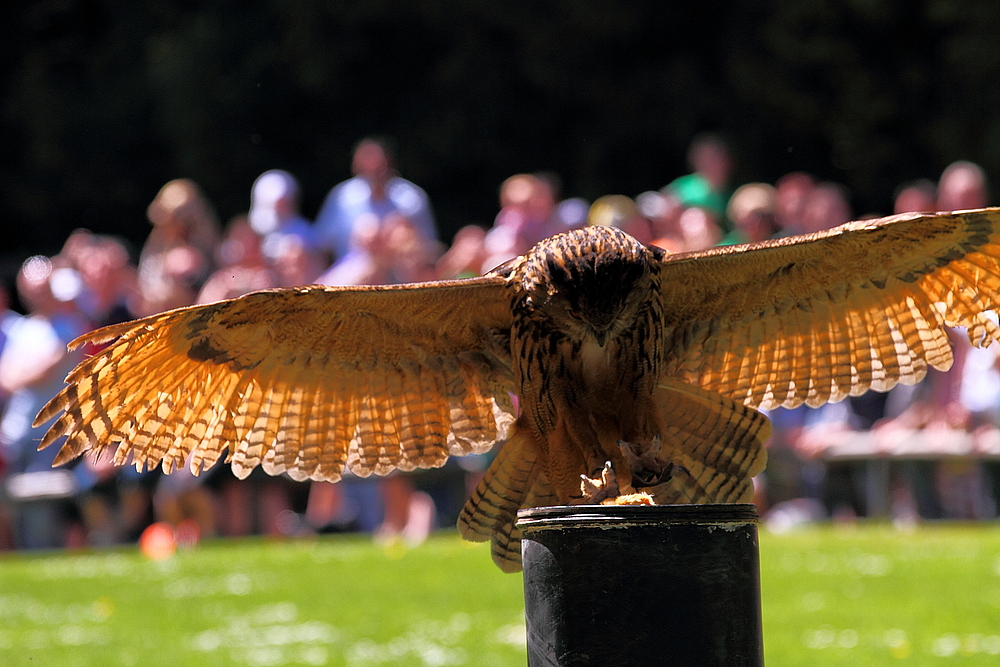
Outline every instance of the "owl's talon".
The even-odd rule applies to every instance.
[[[675,466],[673,462],[662,459],[659,455],[662,450],[660,438],[657,434],[647,443],[636,443],[619,440],[618,445],[629,467],[632,471],[632,482],[635,489],[656,486],[669,480],[675,471]]]
[[[581,489],[582,497],[579,504],[600,504],[604,501],[616,498],[620,494],[618,482],[611,463],[607,461],[597,475],[591,478],[581,473]]]

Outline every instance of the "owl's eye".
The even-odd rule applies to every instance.
[[[574,309],[571,309],[567,311],[570,317],[575,320],[582,320],[583,318],[582,314],[578,311]]]

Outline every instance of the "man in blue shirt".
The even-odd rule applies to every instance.
[[[359,219],[381,222],[392,212],[406,217],[426,240],[436,240],[437,233],[426,193],[419,187],[398,175],[395,170],[393,150],[387,138],[369,137],[358,142],[353,155],[352,170],[354,177],[335,186],[327,196],[316,220],[316,234],[319,245],[333,252],[338,260],[343,258],[351,251],[351,236]]]

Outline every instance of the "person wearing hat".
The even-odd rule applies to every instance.
[[[587,221],[587,226],[609,226],[621,229],[643,243],[652,243],[653,237],[649,219],[643,215],[636,203],[628,196],[611,194],[600,197],[594,201],[589,210]]]
[[[724,237],[720,244],[725,245],[762,241],[770,238],[776,233],[775,212],[776,194],[774,186],[764,183],[748,183],[738,188],[733,194],[727,207],[727,215],[735,228]]]
[[[300,202],[300,188],[297,180],[289,172],[279,169],[272,169],[263,173],[254,181],[251,191],[251,207],[248,214],[249,225],[262,239],[261,249],[266,258],[273,261],[277,257],[280,246],[288,237],[294,237],[306,250],[313,251],[316,247],[314,229],[310,222],[301,216],[299,208]]]

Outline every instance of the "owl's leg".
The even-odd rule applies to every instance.
[[[563,504],[572,505],[601,503],[605,498],[632,492],[631,479],[621,453],[601,446],[602,437],[591,420],[567,420],[560,415],[555,428],[538,439],[546,466],[546,475]],[[606,436],[603,441],[615,442]],[[587,482],[582,484],[584,478]]]

